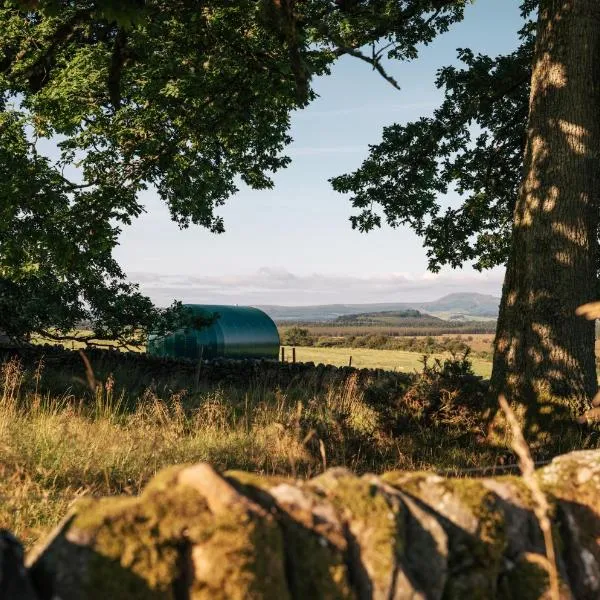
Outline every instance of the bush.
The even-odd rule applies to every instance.
[[[342,337],[319,337],[314,345],[317,347],[346,347],[351,343],[346,338]]]
[[[367,348],[374,349],[379,349],[388,347],[389,340],[388,336],[380,335],[371,335],[367,337],[365,344]]]
[[[431,362],[424,355],[422,372],[418,375],[413,384],[407,391],[403,398],[403,402],[407,403],[414,411],[420,412],[425,422],[449,425],[468,428],[477,413],[485,407],[487,386],[480,378],[474,375],[468,349],[460,356],[455,354],[449,359],[443,360],[435,359]]]
[[[315,338],[310,333],[309,329],[294,326],[283,333],[282,340],[282,345],[295,346],[313,346],[315,342]]]

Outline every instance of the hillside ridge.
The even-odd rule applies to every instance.
[[[428,315],[446,320],[454,318],[474,319],[493,319],[497,317],[500,298],[491,295],[472,292],[459,292],[446,295],[433,301],[418,302],[360,303],[311,305],[301,306],[267,305],[256,305],[275,320],[286,321],[332,321],[338,318],[352,315],[410,310],[418,310]]]

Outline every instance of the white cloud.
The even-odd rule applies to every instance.
[[[130,272],[130,279],[139,283],[143,292],[147,294],[159,305],[169,305],[175,298],[184,302],[213,303],[301,305],[344,303],[411,302],[434,300],[448,293],[465,292],[478,292],[500,296],[503,272],[496,270],[481,274],[474,272],[450,272],[438,274],[382,273],[367,277],[316,273],[299,275],[283,269],[264,267],[251,274],[216,276],[140,273]]]

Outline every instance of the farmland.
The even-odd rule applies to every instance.
[[[363,348],[346,348],[332,347],[328,348],[312,347],[296,347],[296,361],[301,362],[310,362],[328,364],[339,366],[345,366],[349,364],[350,356],[352,357],[352,366],[359,368],[380,368],[393,371],[412,373],[420,371],[423,367],[423,353],[392,350],[386,350]],[[479,358],[472,358],[473,371],[478,375],[488,378],[491,372],[491,361]],[[439,354],[430,354],[430,360],[438,359],[443,360],[450,357],[449,353]],[[285,355],[287,360],[291,360],[292,354],[292,347],[285,347]]]
[[[141,352],[124,353],[101,350],[89,351],[93,373],[89,374],[75,351],[82,343],[65,342],[66,351],[34,347],[32,359],[3,359],[0,380],[0,526],[12,530],[30,547],[56,525],[76,499],[87,496],[136,495],[159,469],[171,464],[208,461],[220,470],[241,469],[263,474],[308,477],[334,466],[344,466],[358,472],[431,469],[460,476],[466,469],[504,465],[512,460],[503,430],[491,427],[496,409],[485,394],[485,385],[456,361],[454,375],[444,373],[443,363],[453,357],[448,348],[470,348],[473,374],[488,379],[493,336],[488,333],[463,335],[452,333],[435,336],[384,336],[380,325],[365,326],[366,335],[351,335],[342,327],[308,327],[310,336],[323,330],[337,335],[310,338],[311,342],[331,345],[294,346],[296,362],[343,366],[350,364],[357,369],[384,369],[366,381],[354,371],[270,364],[284,373],[300,369],[286,384],[256,371],[253,376],[211,378],[192,363],[180,368],[176,360],[168,365]],[[574,448],[594,447],[596,433],[576,428],[542,439],[532,450],[537,460]],[[423,361],[424,352],[351,345],[366,342],[436,349]],[[286,362],[292,361],[292,346],[283,346]],[[284,326],[279,331],[284,338],[293,328]]]
[[[468,347],[470,351],[470,358],[475,373],[487,378],[490,376],[494,336],[489,334],[476,334],[464,335],[446,334],[428,337],[433,349],[445,349],[445,351],[427,350],[426,340],[421,336],[388,336],[371,333],[379,328],[370,327],[362,336],[363,340],[374,340],[389,346],[411,347],[413,341],[425,348],[418,351],[402,350],[392,348],[380,347],[371,348],[357,345],[356,341],[361,339],[360,335],[348,334],[332,329],[329,333],[338,333],[334,336],[317,338],[317,346],[296,346],[296,360],[344,366],[348,365],[350,356],[352,356],[352,365],[361,368],[380,368],[405,372],[413,372],[422,368],[423,355],[427,354],[432,359],[438,358],[443,359],[451,356],[450,350],[459,353]],[[596,339],[596,348],[597,362],[600,368],[600,339]],[[291,360],[291,346],[285,350],[287,360]],[[309,327],[309,333],[318,332],[318,329]],[[281,328],[281,336],[285,336],[286,328]],[[387,341],[380,337],[387,337]]]
[[[467,335],[484,334],[488,337],[493,336],[495,329],[495,322],[491,321],[467,322],[452,322],[439,319],[438,322],[426,321],[420,323],[410,320],[402,324],[394,323],[381,323],[373,322],[367,323],[342,321],[338,323],[329,322],[321,323],[279,323],[279,329],[284,332],[294,326],[305,328],[315,337],[330,336],[358,336],[375,334],[375,335],[398,336],[429,336],[452,335]]]

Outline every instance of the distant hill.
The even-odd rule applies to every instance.
[[[362,304],[338,304],[303,306],[289,306],[265,305],[257,306],[277,321],[316,322],[333,321],[340,317],[369,313],[398,312],[409,310],[421,311],[429,315],[447,320],[488,320],[497,318],[500,299],[494,296],[476,293],[453,293],[445,296],[437,300],[428,302],[384,303]]]
[[[358,326],[370,326],[383,325],[407,327],[439,327],[447,322],[437,317],[422,313],[414,309],[407,309],[400,311],[388,311],[361,313],[341,316],[336,318],[333,323],[337,325]]]
[[[419,303],[416,307],[431,314],[446,313],[458,316],[472,317],[475,316],[493,318],[497,318],[498,314],[500,299],[490,295],[475,293],[453,293],[431,302]]]

